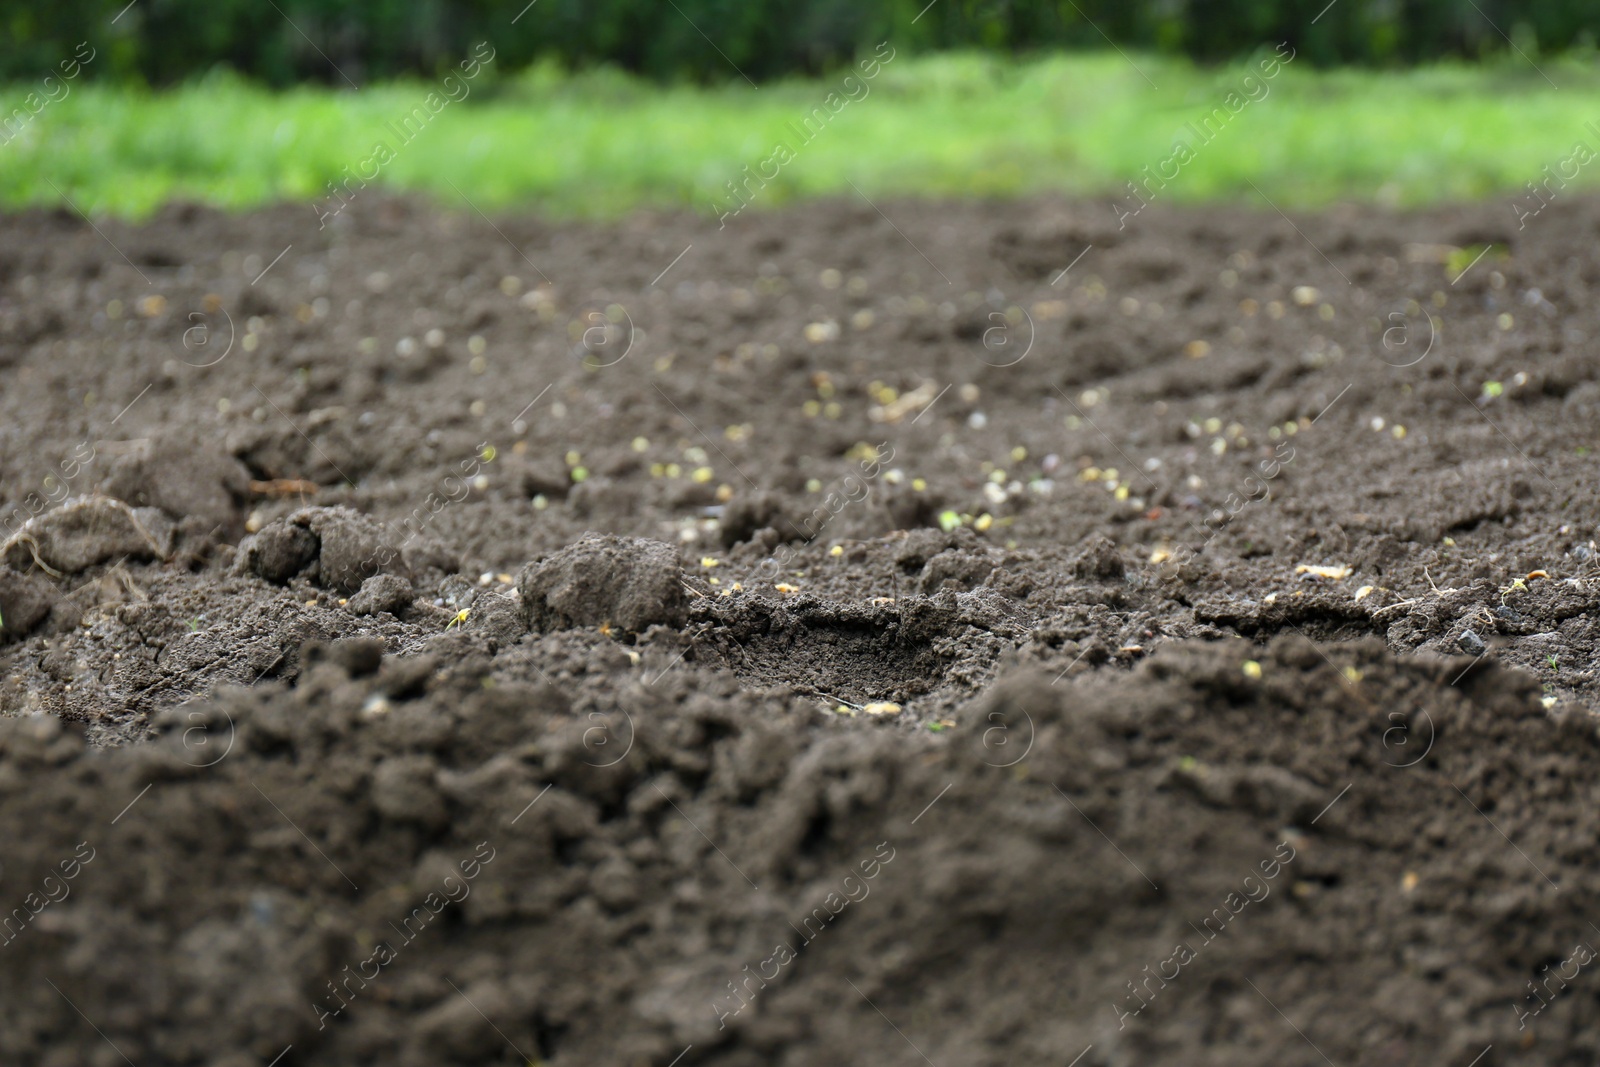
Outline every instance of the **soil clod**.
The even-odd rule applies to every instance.
[[[663,542],[609,535],[588,537],[524,569],[517,584],[529,625],[539,632],[610,625],[632,634],[655,624],[679,628],[686,622],[688,597],[684,591],[677,551]]]
[[[379,574],[366,579],[357,593],[348,600],[347,608],[352,615],[371,615],[383,612],[397,615],[410,606],[414,598],[414,592],[410,582],[400,576],[392,574]]]

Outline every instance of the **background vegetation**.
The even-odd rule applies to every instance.
[[[758,209],[814,195],[1004,196],[1045,191],[1111,197],[1172,154],[1174,139],[1236,91],[1254,63],[1284,40],[1296,57],[1160,195],[1167,200],[1233,198],[1307,208],[1347,197],[1399,204],[1517,193],[1569,159],[1577,142],[1600,154],[1599,56],[1588,27],[1600,25],[1598,0],[0,0],[0,207],[71,203],[85,211],[141,216],[176,198],[241,208],[285,199],[315,205],[387,142],[397,150],[373,182],[483,209],[519,207],[566,215],[612,216],[642,206],[718,211],[730,206],[726,185],[769,157],[794,124],[841,86],[849,62],[889,40],[896,58],[756,195]],[[496,56],[410,143],[398,144],[391,131],[486,41]],[[44,102],[45,76],[93,49],[94,58]],[[1569,185],[1600,182],[1600,166],[1587,166]]]
[[[1171,154],[1174,140],[1242,84],[1247,62],[1203,68],[1185,60],[1106,51],[1015,61],[984,54],[899,55],[804,147],[789,128],[838,87],[843,73],[763,85],[668,86],[605,70],[569,75],[544,65],[496,81],[498,64],[484,68],[465,102],[449,104],[409,145],[400,146],[390,127],[437,86],[433,81],[399,80],[350,92],[305,85],[278,93],[232,75],[214,74],[180,89],[156,92],[85,83],[38,115],[0,153],[0,206],[57,204],[63,192],[83,211],[141,215],[176,197],[240,208],[281,199],[312,206],[383,138],[397,151],[376,180],[388,189],[424,191],[457,210],[519,207],[563,215],[611,216],[638,206],[727,208],[726,184],[769,157],[780,139],[796,148],[796,158],[754,196],[753,210],[815,195],[898,195],[995,196],[1044,191],[1109,196]],[[1283,208],[1314,206],[1342,197],[1405,204],[1516,192],[1567,157],[1578,140],[1600,154],[1600,137],[1585,125],[1600,118],[1600,69],[1573,59],[1530,64],[1515,58],[1489,65],[1439,64],[1398,71],[1316,70],[1295,59],[1160,194],[1168,200],[1234,198],[1266,209],[1252,182]],[[1600,164],[1579,170],[1576,185],[1600,181]]]
[[[524,9],[524,0],[138,0],[124,10],[127,0],[8,0],[0,9],[0,80],[38,77],[86,37],[106,58],[88,68],[89,76],[169,84],[222,66],[276,86],[306,79],[344,85],[409,73],[431,74],[449,66],[480,40],[491,41],[507,70],[552,58],[573,69],[605,63],[657,79],[722,80],[744,76],[756,82],[798,73],[820,74],[885,38],[908,51],[975,48],[1010,53],[1062,48],[1104,47],[1109,39],[1130,50],[1188,55],[1208,62],[1239,56],[1265,41],[1288,40],[1309,63],[1388,65],[1448,57],[1474,59],[1519,48],[1527,57],[1554,51],[1593,51],[1600,0],[1302,0],[933,0],[732,0],[539,0]]]

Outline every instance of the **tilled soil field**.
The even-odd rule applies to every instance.
[[[601,227],[372,198],[320,226],[303,204],[240,217],[177,206],[147,224],[89,223],[67,210],[0,220],[0,1061],[22,1065],[695,1064],[1588,1064],[1600,1057],[1597,677],[1600,201],[1567,200],[1520,232],[1502,203],[1399,216],[1353,207],[1291,219],[1269,209],[1146,210],[1121,229],[1105,204],[830,202],[729,221],[647,215]]]

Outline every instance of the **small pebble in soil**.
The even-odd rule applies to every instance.
[[[1477,656],[1482,655],[1487,649],[1485,642],[1470,629],[1466,629],[1457,639],[1457,644],[1467,654]]]

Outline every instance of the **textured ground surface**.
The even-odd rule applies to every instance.
[[[607,227],[481,217],[373,198],[321,229],[302,205],[237,218],[181,207],[140,228],[43,213],[0,219],[0,963],[0,1047],[8,1064],[294,1064],[1041,1063],[1589,1063],[1600,1055],[1600,873],[1594,861],[1600,493],[1595,480],[1600,201],[1556,204],[1519,232],[1502,204],[1414,215],[1143,211],[1122,230],[1105,204],[829,203],[715,224],[664,215]]]

